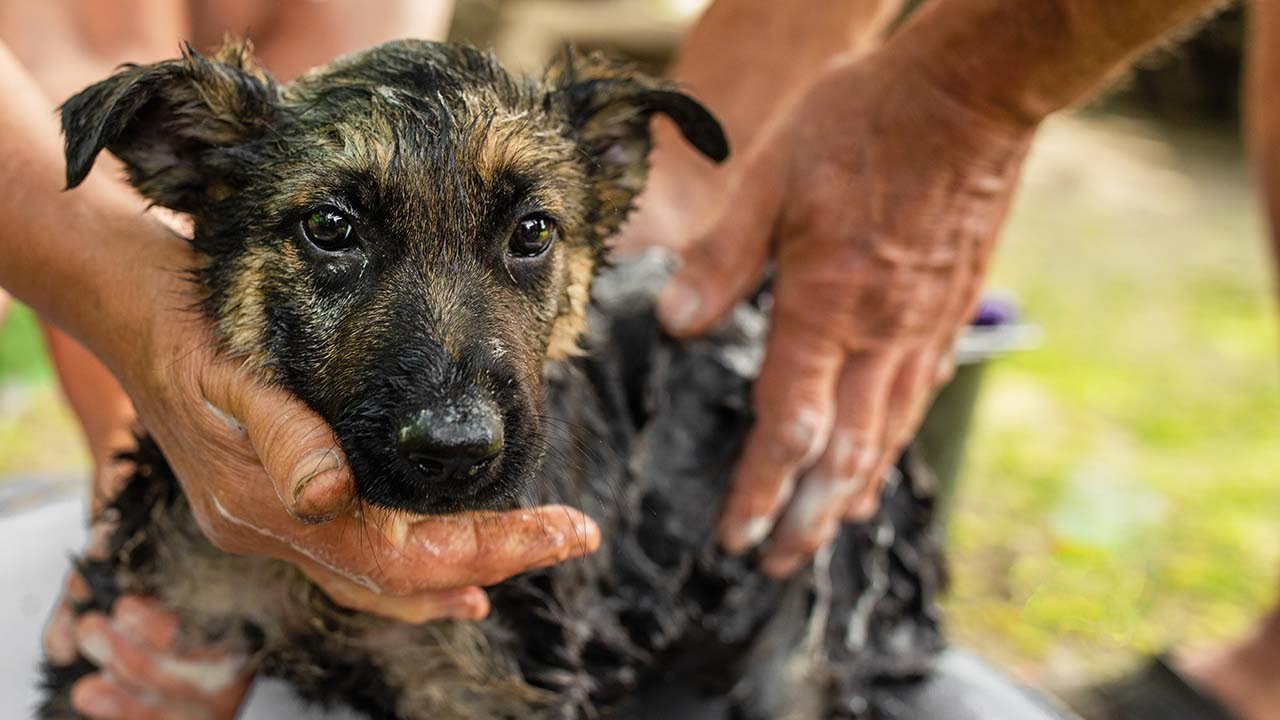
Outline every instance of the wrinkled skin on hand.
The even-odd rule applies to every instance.
[[[760,283],[770,261],[776,264],[772,326],[766,358],[753,392],[757,421],[740,460],[720,526],[721,543],[731,551],[742,551],[772,537],[763,559],[766,572],[780,577],[795,571],[834,536],[842,518],[862,519],[874,512],[884,475],[917,428],[936,387],[950,375],[952,341],[972,312],[1034,128],[992,121],[930,83],[905,60],[884,50],[831,65],[763,130],[736,168],[717,219],[690,246],[679,271],[661,298],[660,312],[667,329],[682,337],[704,332]]]
[[[513,575],[594,551],[600,541],[598,527],[578,511],[558,506],[450,517],[416,517],[401,513],[386,518],[354,511],[354,480],[335,439],[322,418],[284,391],[264,384],[238,362],[219,355],[207,326],[195,312],[191,287],[177,268],[192,267],[196,260],[184,243],[171,238],[169,243],[150,243],[136,280],[154,300],[136,325],[143,330],[114,355],[125,360],[114,364],[148,432],[156,439],[181,481],[199,526],[214,545],[227,552],[273,557],[294,563],[340,605],[414,623],[440,618],[476,619],[488,614],[488,600],[480,586],[494,584]]]
[[[204,534],[218,547],[229,552],[273,557],[294,563],[340,605],[412,623],[444,618],[477,619],[488,614],[489,601],[481,586],[495,584],[511,576],[594,551],[600,542],[598,527],[578,511],[560,506],[452,517],[360,516],[354,511],[355,485],[334,437],[324,421],[295,398],[256,379],[238,363],[216,354],[212,335],[196,312],[190,288],[174,268],[191,267],[195,258],[178,238],[164,237],[138,251],[136,287],[158,301],[142,312],[141,331],[111,353],[141,420],[169,458]],[[87,599],[88,587],[74,571],[44,633],[45,653],[59,665],[85,656],[104,670],[79,680],[71,696],[77,709],[96,720],[164,718],[221,720],[234,717],[252,678],[252,667],[232,648],[185,648],[180,641],[178,616],[147,597],[125,596],[115,603],[110,617],[94,613],[76,617],[71,603]],[[111,529],[109,518],[96,519],[87,556],[102,552]],[[224,678],[217,686],[191,682],[194,676]]]

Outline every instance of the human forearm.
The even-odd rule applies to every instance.
[[[1169,33],[1226,4],[1222,0],[948,0],[932,0],[905,23],[884,48],[909,61],[958,101],[999,121],[1034,124],[1047,115],[1085,99],[1115,77],[1137,57]]]
[[[801,87],[835,56],[859,52],[873,45],[902,7],[904,0],[805,0],[785,4],[772,0],[718,0],[699,18],[686,37],[672,69],[672,77],[686,87],[719,117],[733,147],[745,147],[785,98],[786,92]]]
[[[702,224],[723,195],[727,169],[737,164],[768,122],[785,106],[790,93],[799,91],[835,57],[865,52],[876,44],[903,4],[903,0],[802,0],[783,4],[772,0],[717,0],[698,20],[687,34],[670,73],[716,115],[726,132],[732,152],[728,162],[719,167],[689,148],[671,123],[655,119],[651,170],[646,190],[639,203],[641,211],[632,218],[616,245],[623,250],[655,244],[678,250],[691,228]]]
[[[92,179],[72,199],[61,192],[64,181],[61,143],[49,102],[6,49],[0,46],[0,91],[7,100],[0,110],[0,180],[0,285],[100,353],[130,331],[132,312],[140,287],[133,276],[140,264],[156,262],[156,247],[173,248],[159,222],[142,216],[143,205],[125,189],[104,179]]]

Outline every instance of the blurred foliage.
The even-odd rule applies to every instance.
[[[1045,329],[1044,347],[999,361],[991,368],[971,439],[971,452],[951,526],[955,581],[949,615],[955,636],[1040,681],[1069,682],[1116,671],[1137,653],[1155,652],[1171,645],[1204,645],[1232,637],[1276,598],[1280,553],[1280,345],[1264,235],[1236,140],[1112,118],[1058,118],[1042,131],[997,259],[993,284],[1011,288],[1022,298],[1027,316]]]
[[[87,467],[87,459],[74,418],[62,400],[44,350],[40,329],[33,314],[25,306],[10,306],[6,319],[0,325],[0,481],[11,475],[82,473]]]
[[[37,381],[51,377],[51,370],[43,351],[40,329],[33,313],[23,306],[15,304],[9,308],[6,319],[0,321],[0,383],[11,382],[16,380]]]

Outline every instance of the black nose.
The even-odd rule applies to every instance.
[[[440,407],[420,410],[398,431],[398,448],[403,458],[417,469],[425,478],[435,481],[446,481],[473,477],[483,471],[501,451],[503,446],[503,424],[500,414],[492,404],[476,401],[463,402]]]

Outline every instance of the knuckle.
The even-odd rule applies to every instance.
[[[825,443],[825,434],[817,412],[802,408],[788,415],[773,425],[768,437],[768,446],[770,459],[788,465],[801,463],[813,459],[822,450]]]
[[[829,455],[832,478],[832,482],[847,486],[855,483],[870,470],[881,453],[877,445],[867,441],[863,433],[850,430],[834,434],[827,448]]]

